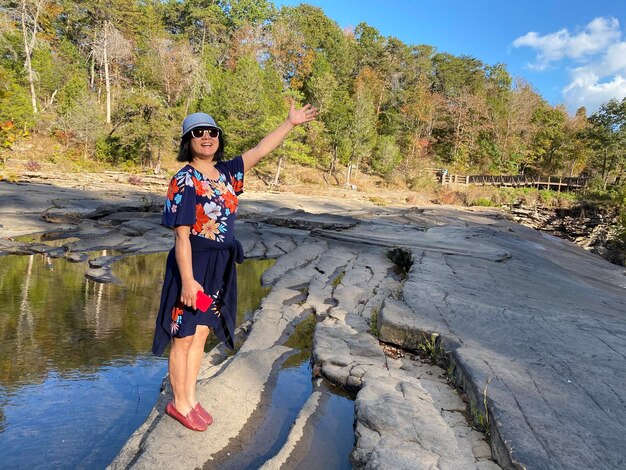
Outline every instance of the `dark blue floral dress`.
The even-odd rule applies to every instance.
[[[218,162],[215,167],[221,175],[215,180],[209,179],[190,165],[183,167],[170,181],[161,224],[170,228],[183,225],[191,227],[190,239],[192,254],[192,267],[195,280],[202,285],[206,294],[212,296],[213,302],[207,312],[202,312],[183,305],[180,301],[182,282],[176,261],[174,248],[169,252],[153,344],[153,353],[161,356],[172,337],[183,337],[195,334],[197,325],[206,325],[213,329],[217,337],[232,349],[234,345],[237,299],[236,271],[235,264],[243,262],[243,251],[241,245],[234,237],[234,226],[238,205],[238,195],[243,192],[244,169],[242,156],[226,162]]]

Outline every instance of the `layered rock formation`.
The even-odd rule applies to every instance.
[[[263,409],[263,397],[271,392],[272,376],[291,351],[284,341],[297,324],[311,314],[317,318],[313,344],[314,373],[355,393],[355,445],[351,461],[356,468],[496,468],[491,453],[503,468],[622,468],[626,454],[621,442],[626,414],[626,361],[625,271],[570,243],[510,222],[496,211],[459,211],[443,207],[366,207],[356,203],[289,196],[260,194],[244,196],[237,231],[248,256],[277,257],[276,264],[263,275],[263,282],[273,288],[252,320],[241,327],[242,345],[233,357],[218,347],[205,357],[198,397],[214,412],[215,423],[204,433],[192,433],[162,413],[169,394],[166,388],[146,423],[131,437],[111,468],[211,468],[220,452],[254,432],[253,414]],[[98,196],[78,191],[56,206],[54,227],[73,237],[70,242],[51,248],[44,242],[3,241],[0,250],[15,252],[37,251],[79,259],[93,247],[115,249],[114,257],[168,249],[172,242],[171,233],[159,227],[159,214],[128,212],[128,204],[119,200],[120,213],[99,210]],[[321,395],[315,391],[300,413],[281,451],[267,461],[266,468],[297,468],[296,455],[309,421],[314,421]],[[106,275],[113,257],[91,261],[89,276]],[[416,359],[415,350],[425,351],[444,361],[445,371]],[[489,446],[466,418],[489,431]],[[11,185],[0,185],[1,196],[11,196]],[[461,394],[448,386],[447,380],[455,382]]]

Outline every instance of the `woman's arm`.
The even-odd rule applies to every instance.
[[[318,110],[309,104],[297,110],[295,109],[293,99],[291,105],[287,119],[274,130],[267,135],[253,148],[247,151],[242,154],[244,165],[244,171],[246,172],[256,165],[260,159],[268,154],[275,149],[295,126],[308,122],[316,118]]]
[[[190,230],[190,226],[177,226],[175,229],[175,256],[178,268],[181,275],[182,285],[180,301],[185,305],[196,309],[196,301],[197,291],[203,291],[203,287],[193,278],[191,247],[189,238]]]

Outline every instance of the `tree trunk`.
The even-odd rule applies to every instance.
[[[161,173],[161,146],[159,146],[157,150],[157,161],[154,170],[154,174],[158,174],[157,175]]]
[[[279,185],[279,180],[281,169],[282,166],[284,161],[284,157],[281,155],[278,160],[277,167],[274,179],[272,185],[276,187]]]
[[[376,115],[378,118],[381,112],[381,108],[383,97],[384,91],[384,87],[382,87],[378,100],[377,106],[376,109]]]
[[[104,22],[104,35],[103,54],[103,58],[105,74],[106,100],[106,123],[109,124],[111,123],[111,92],[109,71],[108,52],[108,22]]]
[[[31,38],[29,42],[26,20],[27,15],[26,6],[26,0],[22,0],[22,9],[21,18],[25,57],[25,66],[27,73],[27,78],[29,85],[31,97],[31,102],[34,114],[38,113],[36,94],[34,83],[34,76],[32,68],[31,58],[35,44],[35,40],[36,36],[38,15],[43,2],[38,3],[36,13],[33,19],[33,29]]]
[[[329,171],[332,175],[334,173],[336,166],[337,158],[337,145],[335,145],[333,149],[333,156],[330,165]]]
[[[90,88],[93,92],[95,85],[95,55],[92,49],[91,57],[90,76]]]
[[[606,189],[607,184],[607,180],[608,174],[606,170],[607,166],[608,152],[608,150],[605,146],[604,152],[604,156],[602,168],[602,176],[604,183],[604,189]]]
[[[353,166],[352,163],[352,159],[350,159],[347,170],[347,176],[345,185],[349,187],[351,186],[351,182],[352,170]]]
[[[453,158],[455,162],[456,162],[458,154],[458,150],[460,145],[461,121],[462,110],[459,102],[459,109],[456,126],[455,127],[455,138],[453,154]]]

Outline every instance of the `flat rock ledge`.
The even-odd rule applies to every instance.
[[[350,458],[354,468],[522,469],[619,468],[626,466],[626,452],[622,440],[626,418],[626,277],[624,271],[570,243],[509,222],[496,211],[460,211],[447,208],[366,207],[352,203],[279,195],[246,195],[242,201],[238,234],[248,257],[275,257],[277,263],[263,274],[263,283],[273,288],[251,320],[240,327],[245,340],[233,356],[218,346],[204,357],[197,397],[213,412],[215,422],[205,433],[190,432],[162,413],[170,395],[167,385],[146,422],[134,433],[109,468],[214,468],[217,456],[254,432],[254,414],[263,408],[279,366],[294,351],[283,345],[298,323],[311,314],[317,318],[313,341],[313,372],[355,394],[355,445]],[[110,265],[122,256],[170,249],[172,234],[159,226],[160,215],[151,209],[146,194],[126,194],[116,201],[79,189],[49,188],[0,184],[0,195],[9,203],[0,214],[0,254],[42,253],[78,262],[90,259],[87,275],[111,283]],[[322,399],[315,390],[299,413],[281,450],[263,468],[297,468],[293,458]],[[446,371],[420,360],[412,353],[426,349],[445,359]],[[42,232],[40,240],[16,240],[15,220],[26,221],[19,233]],[[472,426],[487,428],[489,441]],[[20,206],[30,208],[27,214],[19,214]],[[461,394],[448,384],[454,382]]]

